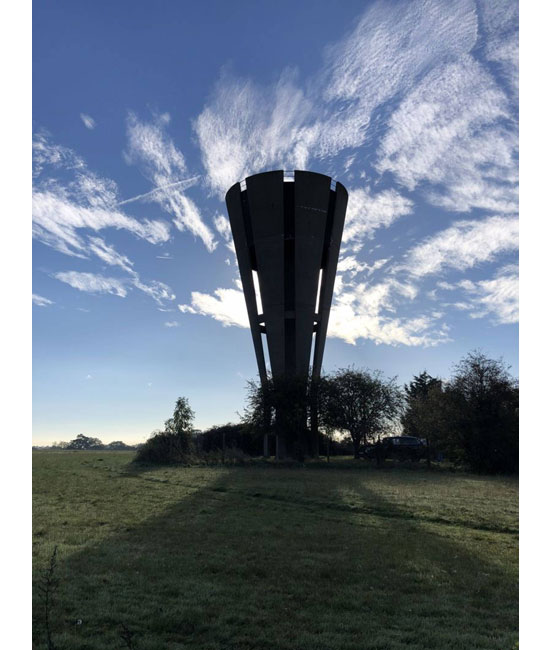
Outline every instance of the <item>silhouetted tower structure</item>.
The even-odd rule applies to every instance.
[[[232,186],[226,194],[226,201],[240,272],[260,378],[263,383],[267,379],[266,364],[262,335],[266,336],[270,366],[274,380],[294,377],[306,379],[310,368],[313,335],[315,339],[312,366],[312,377],[317,380],[320,375],[348,196],[343,185],[322,174],[304,171],[287,172],[272,171],[254,175]],[[255,284],[259,290],[261,305],[257,302]],[[316,429],[316,421],[312,421],[312,428]]]

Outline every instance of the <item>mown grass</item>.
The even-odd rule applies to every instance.
[[[320,650],[373,649],[513,649],[517,642],[517,481],[513,479],[400,469],[377,470],[367,462],[351,472],[345,466],[285,468],[262,464],[239,467],[133,468],[131,452],[34,452],[34,566],[37,582],[57,544],[59,586],[50,615],[53,641],[58,649],[134,648],[138,650],[193,648],[213,650],[286,649]],[[33,613],[35,648],[46,647],[42,606],[37,594]],[[123,626],[133,634],[131,643],[120,638]]]

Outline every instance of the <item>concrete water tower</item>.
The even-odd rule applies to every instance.
[[[274,380],[293,377],[307,379],[310,367],[314,380],[320,375],[348,196],[343,185],[322,174],[305,171],[271,171],[251,176],[231,187],[225,196],[246,303],[260,380],[265,383],[267,376],[266,358],[262,337],[266,339],[270,368]],[[257,301],[255,284],[261,300]]]

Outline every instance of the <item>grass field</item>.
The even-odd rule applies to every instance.
[[[124,452],[37,452],[33,454],[34,487],[33,550],[37,584],[56,545],[58,549],[55,575],[60,582],[49,610],[54,647],[67,650],[130,648],[137,650],[198,648],[211,650],[288,649],[318,650],[432,648],[511,650],[517,646],[517,594],[518,499],[516,479],[397,468],[378,470],[364,462],[290,468],[266,466],[136,469],[130,464],[133,454]],[[35,648],[47,648],[43,605],[36,593],[33,615]]]

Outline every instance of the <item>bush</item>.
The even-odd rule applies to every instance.
[[[142,446],[139,449],[136,456],[135,462],[157,464],[165,464],[188,463],[192,457],[192,451],[191,438],[189,433],[184,433],[180,434],[170,432],[162,431],[155,434]]]
[[[236,424],[228,423],[220,426],[214,426],[207,430],[197,435],[196,441],[197,453],[201,455],[225,450],[226,454],[231,450],[238,450],[243,454],[249,456],[258,456],[263,454],[263,434],[254,427],[246,423]]]

